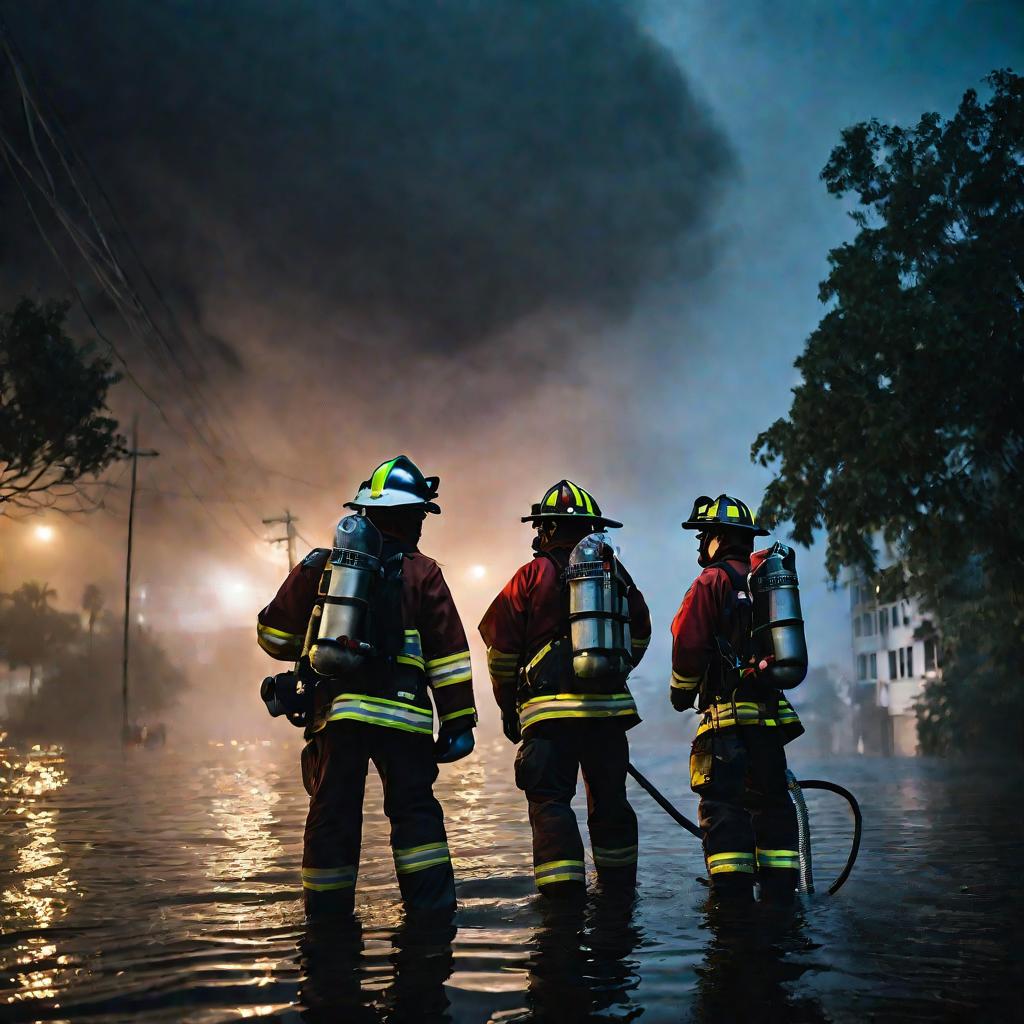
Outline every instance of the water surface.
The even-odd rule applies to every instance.
[[[297,883],[305,799],[298,776],[298,742],[289,741],[110,752],[7,748],[0,752],[0,901],[0,1021],[211,1022],[261,1017],[274,1021],[520,1021],[531,1020],[758,1021],[1004,1021],[1024,1019],[1021,960],[1022,864],[1021,771],[922,760],[795,762],[801,777],[831,777],[857,792],[866,815],[863,849],[852,879],[837,897],[806,897],[791,916],[758,910],[732,918],[709,911],[699,845],[630,783],[641,822],[640,890],[635,906],[594,897],[579,911],[553,911],[534,894],[525,803],[511,781],[512,748],[500,740],[487,741],[469,761],[443,767],[438,792],[446,811],[461,905],[455,929],[404,927],[377,786],[370,778],[355,928],[306,927]],[[850,838],[849,815],[835,796],[809,794],[819,883],[838,873]],[[696,814],[680,756],[646,754],[637,742],[635,761],[688,815]]]

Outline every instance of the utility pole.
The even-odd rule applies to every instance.
[[[159,453],[154,450],[140,450],[138,446],[138,415],[133,418],[131,441],[131,448],[128,453],[131,458],[131,473],[125,581],[125,601],[123,635],[122,670],[122,740],[127,742],[129,735],[128,692],[128,671],[130,632],[130,611],[134,513],[136,492],[138,457],[156,457]]]
[[[295,549],[297,533],[295,525],[299,520],[291,514],[289,509],[285,509],[284,516],[268,518],[261,520],[266,525],[285,525],[285,537],[269,538],[268,543],[275,544],[282,543],[286,544],[289,572],[296,563],[296,549]]]

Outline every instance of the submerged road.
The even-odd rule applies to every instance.
[[[1021,769],[919,760],[795,760],[798,774],[835,779],[856,792],[865,814],[864,842],[854,875],[838,896],[806,899],[792,916],[754,911],[734,919],[708,911],[699,844],[630,783],[641,822],[640,893],[633,907],[593,897],[580,911],[552,912],[534,895],[525,804],[511,782],[512,747],[486,740],[470,760],[443,768],[438,791],[447,812],[461,905],[455,929],[412,930],[402,926],[378,788],[369,780],[357,928],[305,927],[297,887],[305,797],[298,780],[298,739],[109,753],[5,748],[0,755],[0,1021],[211,1022],[261,1017],[273,1021],[571,1021],[591,1019],[661,1021],[1004,1021],[1024,1019],[1021,928],[1024,898]],[[845,860],[850,831],[847,807],[830,793],[809,793],[816,879],[822,891]],[[695,818],[695,802],[686,785],[685,752],[635,750],[635,761],[684,813]]]

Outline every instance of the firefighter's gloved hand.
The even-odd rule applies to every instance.
[[[514,744],[518,744],[522,737],[518,710],[514,701],[512,701],[502,706],[502,719],[503,731],[507,739]]]
[[[457,721],[450,725],[442,725],[434,746],[435,759],[437,763],[451,763],[469,755],[473,751],[475,744],[472,720],[468,716],[463,724]]]
[[[670,692],[670,698],[673,708],[678,712],[682,712],[690,709],[693,707],[696,691],[689,692],[673,688]]]

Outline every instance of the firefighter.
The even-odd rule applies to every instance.
[[[560,480],[522,520],[535,525],[534,558],[519,569],[491,604],[478,628],[487,647],[488,666],[506,737],[513,743],[523,740],[515,761],[515,784],[526,793],[532,830],[535,880],[540,892],[549,896],[577,896],[586,892],[583,847],[571,803],[581,768],[586,788],[592,852],[602,887],[631,891],[635,885],[638,846],[636,817],[626,797],[625,779],[629,756],[626,731],[641,721],[625,679],[646,651],[651,635],[650,615],[643,597],[598,531],[622,525],[605,517],[591,494],[569,480]],[[571,637],[569,584],[566,576],[578,544],[592,535],[607,557],[596,565],[612,574],[605,583],[618,604],[605,620],[619,619],[622,651],[576,652]],[[581,657],[609,669],[602,675],[580,678]]]
[[[780,692],[761,679],[751,657],[751,601],[747,581],[755,539],[769,532],[758,527],[744,502],[724,494],[715,499],[699,497],[682,529],[698,531],[698,563],[704,570],[691,585],[672,624],[671,704],[679,712],[696,706],[702,716],[692,748],[690,763],[691,787],[700,796],[699,821],[704,833],[705,858],[714,895],[751,900],[756,874],[763,899],[790,900],[798,883],[797,818],[788,793],[784,745],[804,731],[794,710]]]
[[[316,719],[306,727],[307,743],[302,754],[302,779],[311,799],[305,828],[302,879],[308,915],[352,911],[360,853],[362,808],[368,762],[372,760],[382,780],[395,867],[404,903],[409,911],[446,912],[455,909],[455,887],[441,807],[432,792],[438,761],[455,760],[471,751],[476,720],[468,643],[456,608],[437,562],[417,550],[425,515],[437,512],[438,477],[427,477],[404,455],[381,464],[345,507],[355,510],[379,531],[380,577],[368,605],[375,653],[364,658],[360,668],[316,683]],[[352,598],[327,596],[328,572],[345,571],[341,559],[334,565],[331,550],[315,549],[293,569],[270,604],[258,614],[259,645],[274,658],[316,664],[316,645],[310,645],[315,623],[332,601],[342,606]],[[434,742],[430,691],[440,719],[438,740]],[[355,526],[368,530],[357,516],[343,518],[338,531]]]

